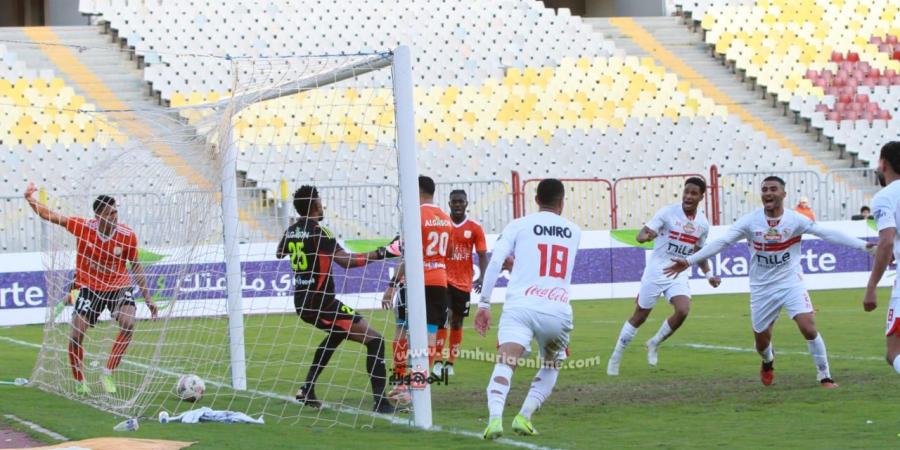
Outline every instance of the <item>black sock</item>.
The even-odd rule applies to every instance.
[[[337,347],[347,338],[347,334],[343,332],[330,332],[322,341],[319,345],[316,351],[306,379],[306,386],[311,390],[322,371],[328,363]]]
[[[386,384],[386,370],[384,360],[384,340],[379,336],[369,341],[365,344],[367,348],[367,370],[370,375],[373,394],[376,402],[380,401],[383,395]]]

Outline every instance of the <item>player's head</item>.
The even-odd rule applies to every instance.
[[[690,177],[685,182],[683,190],[682,205],[684,210],[690,212],[695,211],[705,195],[706,189],[706,183],[701,177]]]
[[[877,175],[881,186],[886,186],[888,182],[888,177],[892,181],[900,178],[900,141],[892,141],[887,143],[882,148],[879,157]]]
[[[456,189],[449,194],[449,205],[451,218],[457,218],[461,219],[465,216],[468,204],[467,198],[467,194],[464,190]]]
[[[764,179],[761,186],[761,198],[765,211],[774,211],[783,207],[784,198],[786,198],[785,183],[782,178],[775,176],[769,176]]]
[[[294,192],[293,197],[293,205],[298,214],[302,218],[310,218],[316,220],[321,220],[324,212],[317,188],[310,185],[303,185]]]
[[[549,178],[541,180],[537,187],[537,192],[535,198],[536,203],[543,209],[555,210],[560,215],[563,209],[565,190],[564,185],[560,180],[553,178]]]
[[[431,177],[420,175],[418,178],[419,191],[420,195],[420,203],[428,203],[432,202],[436,188],[435,182]]]
[[[100,225],[105,229],[110,226],[114,226],[118,223],[117,208],[115,200],[113,197],[106,195],[100,195],[93,201],[92,209]]]
[[[860,215],[862,215],[865,217],[869,217],[871,214],[871,210],[867,205],[866,207],[865,205],[860,208]]]

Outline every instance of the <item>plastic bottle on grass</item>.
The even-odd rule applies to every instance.
[[[15,378],[14,383],[17,386],[23,386],[27,384],[28,384],[29,380],[25,378]]]
[[[120,432],[125,431],[137,431],[139,428],[139,424],[137,418],[131,418],[121,422],[114,427],[114,431]]]

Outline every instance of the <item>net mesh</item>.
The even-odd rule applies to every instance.
[[[277,246],[287,227],[299,223],[290,194],[301,185],[317,185],[324,208],[323,226],[347,252],[370,252],[400,233],[400,217],[393,98],[388,54],[231,60],[232,96],[221,101],[155,111],[104,112],[103,117],[124,136],[123,150],[57,187],[49,205],[56,212],[73,217],[93,218],[92,203],[99,193],[115,197],[119,223],[128,225],[137,237],[137,261],[146,273],[148,289],[159,310],[159,318],[152,320],[132,265],[128,291],[133,290],[136,317],[127,350],[110,375],[116,390],[109,393],[103,379],[129,328],[128,309],[98,311],[97,324],[85,330],[83,340],[83,374],[90,393],[80,392],[70,361],[78,353],[73,323],[89,316],[76,311],[86,295],[74,284],[75,250],[81,241],[63,227],[51,226],[44,246],[50,299],[43,346],[33,374],[38,387],[121,415],[152,417],[162,410],[174,414],[200,406],[239,411],[269,419],[358,426],[375,421],[368,349],[355,335],[341,344],[317,380],[315,392],[324,405],[321,409],[297,403],[293,396],[304,382],[318,347],[329,331],[326,316],[300,318],[296,312],[291,258],[276,259]],[[234,162],[237,168],[243,326],[247,390],[233,390],[223,240],[221,166]],[[389,353],[394,324],[393,314],[380,310],[380,298],[397,262],[372,260],[364,267],[344,269],[332,263],[335,297],[365,319],[373,333],[383,336]],[[206,392],[197,405],[179,400],[175,387],[178,378],[193,373],[205,381]],[[116,249],[103,255],[105,263],[121,257]]]

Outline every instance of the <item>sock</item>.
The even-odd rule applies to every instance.
[[[614,354],[620,356],[625,349],[633,339],[637,332],[637,328],[631,325],[630,322],[626,321],[623,326],[621,330],[615,347]]]
[[[895,371],[899,374],[900,374],[900,356],[896,356],[898,357],[895,357],[892,364]]]
[[[654,337],[650,340],[654,345],[658,345],[668,338],[673,332],[668,322],[668,320],[664,320],[658,331]]]
[[[510,387],[513,370],[509,365],[497,363],[495,366],[487,388],[487,400],[490,419],[502,418],[502,414]],[[505,384],[498,382],[498,379],[505,381]]]
[[[68,348],[68,355],[73,375],[76,381],[83,382],[84,378],[82,369],[83,359],[83,347],[78,343],[71,339]]]
[[[306,379],[305,385],[312,388],[322,371],[327,365],[334,352],[337,348],[346,338],[347,334],[343,332],[338,332],[332,331],[325,337],[319,345],[316,351]]]
[[[774,353],[772,344],[770,341],[770,343],[765,350],[761,351],[758,350],[759,355],[762,357],[763,362],[770,362],[774,360]]]
[[[530,420],[533,413],[540,408],[542,404],[550,395],[556,383],[559,372],[559,369],[552,368],[541,368],[536,375],[532,382],[531,387],[522,406],[520,412],[526,419]]]
[[[463,332],[462,328],[456,329],[450,329],[450,350],[448,359],[448,363],[453,364],[458,356],[460,347],[462,342]]]
[[[811,354],[817,370],[817,379],[821,381],[822,379],[831,377],[825,344],[821,334],[818,334],[815,339],[807,341],[810,354]]]
[[[376,403],[382,400],[386,383],[386,371],[384,361],[384,343],[382,337],[377,337],[366,342],[367,354],[367,370],[370,376],[373,393]]]
[[[447,338],[447,328],[439,328],[436,333],[435,350],[435,360],[440,361],[444,361],[444,352],[445,342]]]
[[[131,333],[120,331],[115,339],[106,367],[110,372],[110,373],[116,369],[120,363],[131,341]]]
[[[404,338],[399,340],[394,340],[392,345],[393,349],[393,361],[394,365],[393,370],[397,377],[402,377],[405,375],[407,364],[408,340]]]

